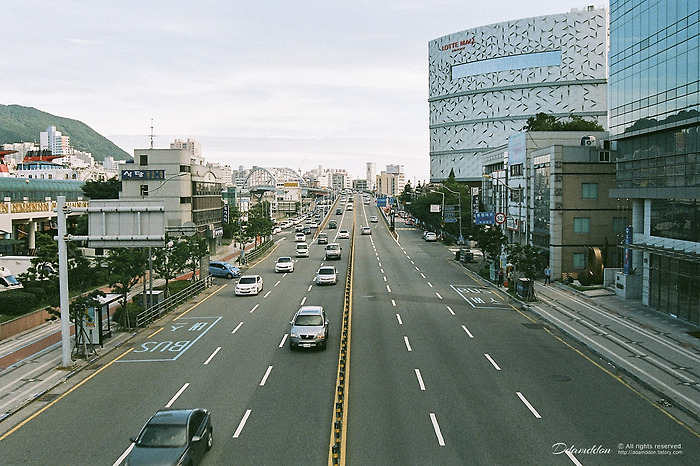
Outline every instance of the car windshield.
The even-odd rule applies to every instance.
[[[328,248],[326,249],[331,250],[336,250],[340,247],[336,244],[332,244],[326,247]]]
[[[186,425],[156,424],[149,424],[144,430],[137,443],[139,446],[164,448],[175,447],[180,447],[186,444]]]
[[[333,275],[335,272],[335,270],[331,268],[321,268],[318,273],[322,275]]]
[[[324,323],[321,315],[312,315],[303,314],[298,316],[295,320],[295,326],[320,326]]]
[[[239,281],[240,284],[254,284],[256,281],[255,277],[242,277]]]
[[[289,257],[280,257],[278,260],[279,263],[286,263],[291,262],[291,258]]]

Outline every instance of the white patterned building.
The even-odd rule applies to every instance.
[[[481,179],[481,153],[498,147],[507,148],[507,137],[523,130],[528,118],[542,112],[564,119],[573,115],[597,121],[607,129],[607,40],[608,18],[606,9],[590,7],[583,11],[515,20],[457,32],[429,42],[430,172],[431,183],[445,180],[453,169],[457,181],[475,181]]]

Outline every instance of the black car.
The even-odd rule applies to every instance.
[[[134,444],[124,464],[129,466],[138,465],[165,465],[198,464],[205,452],[212,448],[213,440],[213,431],[210,412],[206,409],[196,408],[194,409],[166,409],[157,411],[144,425],[137,437],[131,439]]]
[[[340,215],[342,214],[342,210],[341,208],[337,208],[335,212],[336,215]]]

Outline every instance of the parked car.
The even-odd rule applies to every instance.
[[[432,232],[427,232],[424,237],[424,240],[428,242],[435,242],[437,241],[437,237],[436,233]]]
[[[295,238],[294,241],[297,242],[304,242],[306,239],[306,235],[302,232],[300,232],[295,234]]]
[[[331,266],[321,266],[317,272],[316,281],[317,285],[331,284],[333,285],[337,284],[337,271],[335,267]]]
[[[348,230],[342,229],[340,229],[338,235],[338,239],[349,239],[350,236]]]
[[[378,221],[378,217],[376,216],[371,216],[369,220],[372,223],[377,223]]]
[[[205,452],[211,449],[213,442],[213,431],[211,415],[207,409],[197,408],[193,409],[165,409],[157,411],[146,423],[137,436],[130,440],[135,444],[124,462],[125,465],[182,464],[197,464],[202,458]]]
[[[283,256],[278,258],[275,264],[275,272],[294,272],[294,262],[292,258],[288,256]]]
[[[256,295],[260,293],[263,289],[263,282],[262,278],[258,275],[242,275],[234,288],[235,295]]]
[[[329,330],[328,331],[329,324],[324,310],[322,306],[313,306],[305,305],[300,308],[294,316],[290,323],[291,327],[289,337],[289,346],[291,350],[301,347],[307,348],[319,346],[322,350],[326,350]]]
[[[325,260],[330,260],[332,259],[337,260],[341,259],[341,253],[342,249],[339,243],[331,243],[326,246],[325,251]]]
[[[328,242],[328,237],[327,233],[319,233],[317,240],[317,243],[320,244],[327,244]]]
[[[277,234],[281,233],[282,229],[280,226],[275,226],[272,230],[272,234]]]
[[[209,261],[209,274],[216,277],[222,277],[230,279],[240,277],[240,269],[237,267],[227,262],[223,261]]]
[[[309,255],[309,248],[307,244],[305,243],[298,243],[295,248],[296,252],[296,257],[308,257]]]
[[[367,226],[363,226],[361,229],[361,234],[364,235],[371,235],[371,228]]]

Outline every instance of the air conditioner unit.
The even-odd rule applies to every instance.
[[[596,140],[595,136],[583,136],[581,140],[581,146],[596,146]]]

